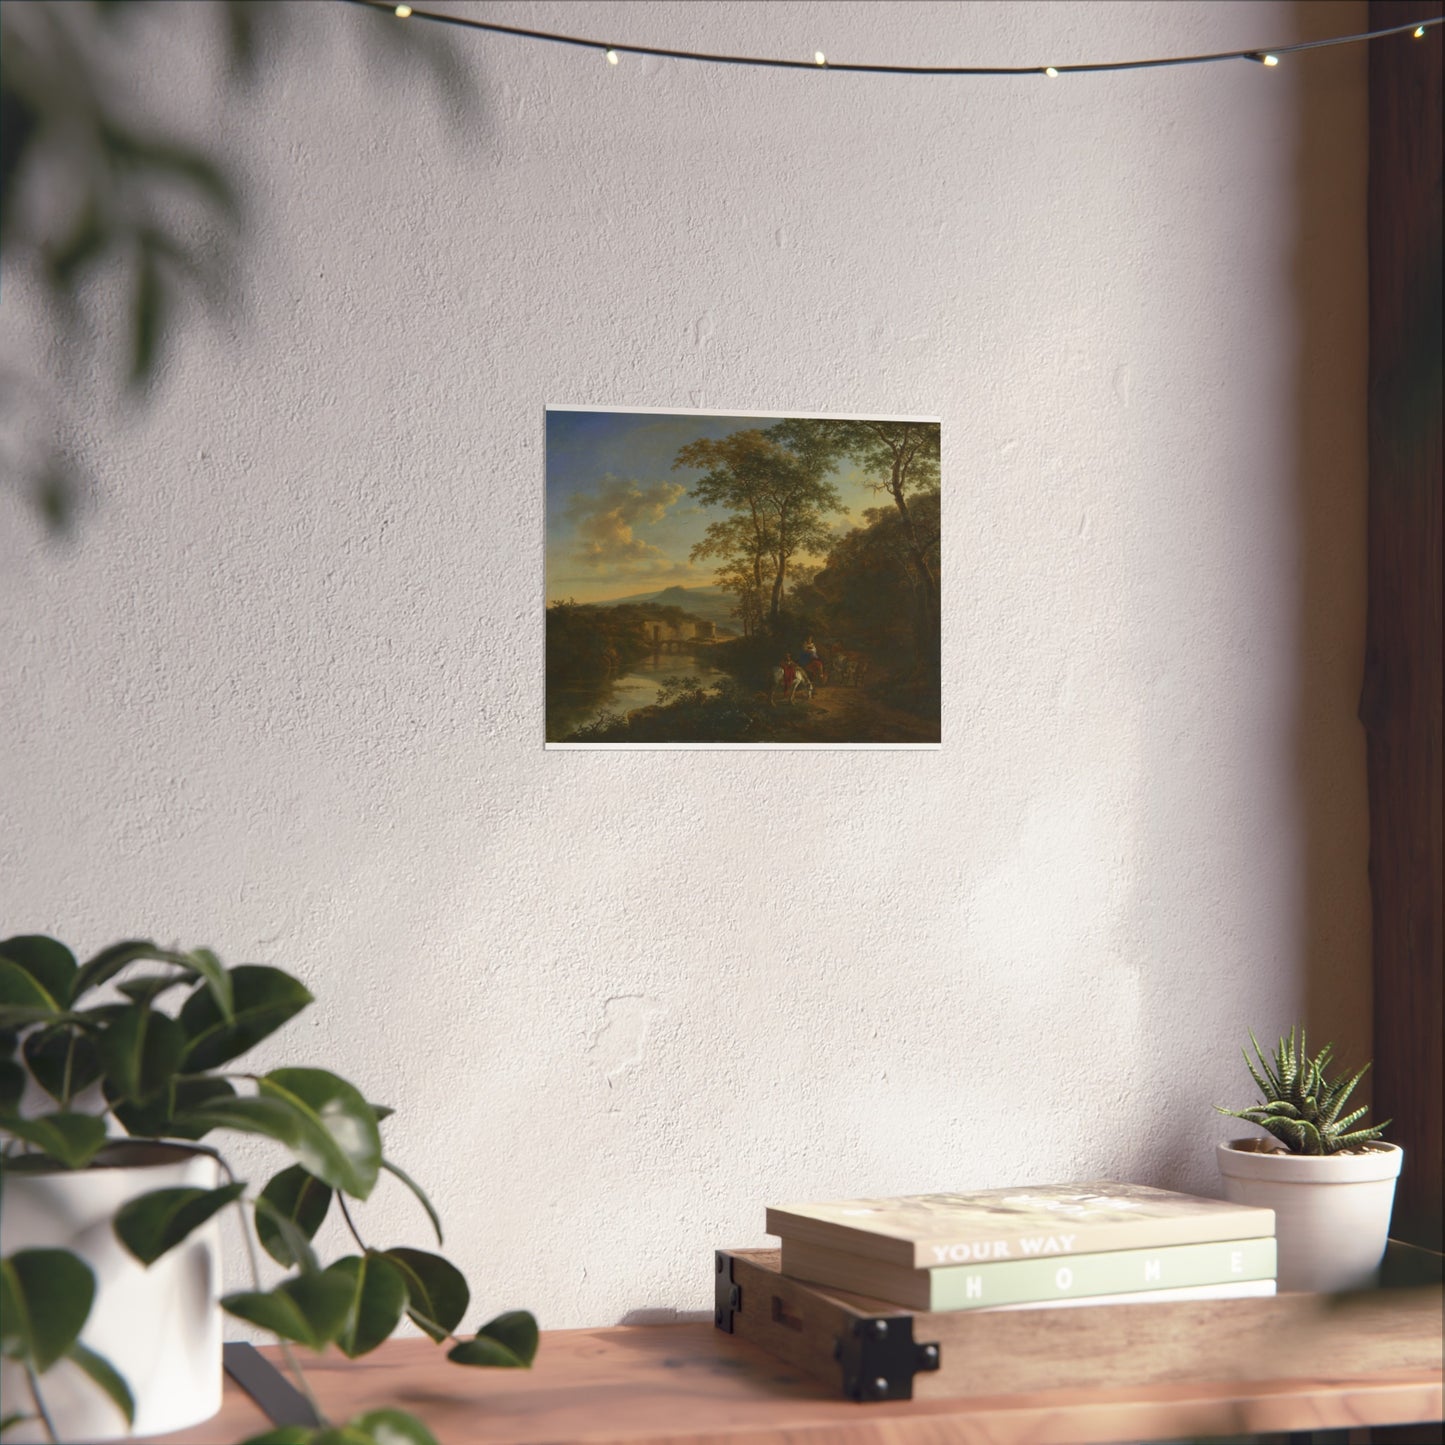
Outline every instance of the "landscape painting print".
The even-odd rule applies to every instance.
[[[548,407],[546,411],[546,746],[551,747],[937,747],[940,743],[940,425],[929,419]]]

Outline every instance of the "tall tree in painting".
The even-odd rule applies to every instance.
[[[700,439],[681,448],[673,466],[707,470],[689,493],[703,505],[726,508],[730,516],[709,525],[704,539],[694,547],[692,557],[713,556],[720,558],[720,583],[739,592],[741,617],[751,608],[760,613],[763,594],[767,587],[767,621],[771,632],[779,632],[790,563],[797,553],[822,553],[831,541],[825,515],[842,508],[837,489],[825,479],[829,467],[827,449],[813,441],[798,450],[760,430],[743,430],[720,439]]]
[[[833,423],[839,446],[867,475],[878,479],[874,485],[891,497],[900,516],[910,556],[930,597],[936,617],[939,591],[937,574],[939,534],[936,518],[932,526],[909,507],[909,495],[937,490],[939,485],[940,429],[936,423],[873,421],[845,421]]]
[[[764,570],[769,566],[772,550],[770,536],[751,513],[710,523],[704,538],[690,549],[690,560],[714,557],[721,559],[715,575],[719,586],[737,598],[732,614],[740,621],[744,637],[754,635],[759,629],[766,613],[764,600],[768,583]]]
[[[917,634],[922,656],[930,663],[937,661],[940,626],[939,545],[939,507],[915,505],[924,498],[936,498],[939,486],[940,428],[935,422],[814,419],[790,419],[768,430],[767,435],[826,472],[839,457],[848,457],[869,479],[873,489],[890,497],[899,520],[898,541],[902,543],[904,564],[912,574]]]

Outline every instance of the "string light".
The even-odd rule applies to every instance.
[[[1058,75],[1148,69],[1241,60],[1276,66],[1282,56],[1308,50],[1371,41],[1407,32],[1419,39],[1429,30],[1445,23],[1445,16],[1375,30],[1274,47],[1137,60],[1049,66],[1032,65],[1004,67],[891,65],[883,64],[826,62],[818,51],[812,61],[745,56],[626,44],[608,47],[598,40],[508,25],[401,5],[393,7],[389,0],[343,0],[350,4],[456,27],[604,52],[612,64],[619,53],[720,65],[885,74],[971,76],[1045,75],[1056,79]]]

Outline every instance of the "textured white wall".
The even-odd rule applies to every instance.
[[[415,75],[398,76],[355,40],[382,17],[306,4],[255,95],[227,92],[196,13],[156,29],[146,75],[156,113],[223,149],[253,197],[236,324],[190,324],[148,413],[63,397],[96,490],[73,543],[58,546],[9,492],[0,501],[1,918],[7,930],[53,930],[85,950],[138,931],[296,970],[321,1001],[259,1057],[332,1066],[396,1109],[391,1152],[432,1189],[482,1310],[531,1305],[548,1327],[611,1322],[634,1310],[706,1308],[713,1246],[760,1243],[767,1201],[1116,1175],[1212,1192],[1218,1103],[1240,1100],[1244,1030],[1278,1031],[1306,1006],[1352,1060],[1368,1051],[1368,910],[1363,748],[1354,716],[1364,625],[1364,54],[1066,79],[897,79],[696,68],[453,33],[481,100],[472,120]],[[549,402],[940,415],[946,514],[945,747],[939,754],[543,752],[541,409]],[[623,40],[794,56],[1015,64],[1203,51],[1363,28],[1363,5],[458,3],[485,17]],[[412,1200],[385,1185],[362,1213],[381,1243],[426,1241]],[[22,365],[48,350],[45,327],[14,285],[5,293],[4,346]]]

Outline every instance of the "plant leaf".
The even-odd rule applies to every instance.
[[[225,1296],[220,1302],[226,1311],[283,1338],[296,1341],[319,1351],[336,1336],[345,1322],[352,1300],[352,1292],[346,1279],[324,1272],[288,1280],[270,1292],[242,1292]]]
[[[207,1131],[207,1127],[185,1123],[178,1117],[193,1109],[203,1107],[211,1101],[222,1098],[235,1098],[235,1088],[225,1079],[201,1076],[192,1078],[180,1077],[174,1080],[167,1097],[171,1115],[163,1127],[167,1137],[199,1141]]]
[[[98,1035],[131,1006],[120,1001],[79,1009],[62,1017],[64,1022],[72,1022],[92,1035]]]
[[[188,1073],[209,1070],[238,1056],[275,1031],[314,1000],[302,983],[280,970],[262,965],[241,965],[231,970],[229,976],[233,991],[233,1017],[229,1020],[224,1017],[211,990],[198,990],[187,999],[178,1017],[189,1039],[183,1066]]]
[[[272,1138],[295,1151],[304,1122],[290,1106],[279,1099],[271,1098],[235,1096],[210,1100],[178,1117],[174,1122],[185,1127],[204,1131],[214,1128],[227,1128]]]
[[[206,983],[222,1019],[227,1022],[233,1021],[234,1017],[232,978],[214,952],[205,948],[196,948],[186,955],[189,965]]]
[[[204,152],[188,145],[140,136],[106,118],[101,127],[104,142],[118,161],[187,182],[221,212],[233,218],[239,215],[239,203],[230,182]]]
[[[126,1099],[141,1103],[153,1098],[169,1084],[179,1068],[187,1046],[186,1035],[180,1024],[166,1015],[142,1006],[131,1006],[118,1014],[100,1036],[98,1043],[100,1057],[106,1072]]]
[[[1358,1144],[1381,1138],[1385,1129],[1394,1120],[1388,1119],[1376,1126],[1341,1135],[1334,1140],[1332,1152],[1353,1147]]]
[[[76,961],[70,949],[52,938],[40,935],[19,935],[0,941],[0,956],[16,965],[32,977],[58,1005],[63,1006],[70,1002],[77,971]]]
[[[106,1142],[105,1122],[97,1116],[82,1113],[57,1112],[32,1118],[13,1116],[0,1119],[0,1128],[42,1150],[45,1154],[72,1169],[84,1167]]]
[[[0,1418],[0,1436],[8,1430],[25,1421],[38,1418],[36,1416],[20,1412],[16,1412]]]
[[[191,1123],[186,1116],[193,1110],[198,1110],[214,1099],[235,1097],[236,1091],[226,1079],[208,1076],[178,1076],[154,1099],[142,1104],[126,1101],[116,1088],[108,1082],[104,1092],[114,1114],[132,1136],[148,1138],[165,1137],[199,1141],[212,1125],[205,1123]]]
[[[105,1392],[124,1416],[128,1426],[134,1425],[134,1402],[126,1382],[105,1357],[91,1350],[77,1340],[67,1353],[67,1357],[81,1369],[91,1380]]]
[[[448,1359],[456,1363],[486,1367],[529,1368],[536,1353],[539,1337],[536,1319],[527,1311],[511,1311],[498,1316],[480,1329],[474,1339],[461,1342],[448,1352]]]
[[[528,1311],[519,1310],[504,1312],[482,1327],[479,1333],[495,1340],[507,1348],[528,1366],[532,1363],[538,1347],[539,1331],[535,1317]]]
[[[62,1011],[53,997],[36,978],[14,961],[0,955],[0,1028],[20,1028],[34,1022],[53,1018]]]
[[[345,1193],[364,1200],[374,1188],[381,1160],[381,1143],[375,1115],[360,1093],[349,1083],[328,1071],[308,1068],[289,1068],[271,1071],[257,1082],[261,1097],[285,1102],[305,1123],[299,1146],[294,1147],[298,1159],[312,1174]]]
[[[0,1059],[0,1116],[8,1115],[17,1110],[24,1093],[27,1077],[25,1069],[14,1059]]]
[[[1339,1137],[1368,1113],[1368,1106],[1362,1106],[1340,1119],[1331,1121],[1332,1126],[1330,1130],[1331,1135]]]
[[[0,1030],[23,1029],[34,1023],[54,1020],[58,1016],[55,1010],[33,1005],[22,1005],[0,1002]]]
[[[0,1356],[16,1359],[24,1359],[28,1353],[29,1339],[29,1322],[24,1307],[24,1298],[20,1291],[18,1281],[13,1278],[8,1259],[0,1262]]]
[[[65,237],[46,248],[46,263],[52,285],[58,290],[68,293],[75,287],[79,272],[108,247],[110,240],[110,232],[92,195]]]
[[[312,1240],[329,1212],[333,1190],[299,1165],[292,1165],[274,1176],[261,1192],[261,1198],[283,1219],[289,1221],[305,1241]],[[271,1213],[258,1208],[256,1216],[257,1235],[265,1251],[282,1266],[291,1267],[300,1262],[294,1250],[294,1241],[286,1238],[281,1227]]]
[[[351,1293],[351,1301],[345,1321],[336,1338],[337,1346],[350,1358],[356,1358],[374,1349],[388,1338],[399,1322],[408,1298],[407,1284],[401,1271],[381,1254],[369,1250],[365,1255],[347,1257],[335,1262],[323,1273],[346,1281]]]
[[[155,248],[141,243],[136,249],[135,270],[136,278],[133,305],[133,325],[132,360],[128,382],[134,388],[146,383],[154,370],[167,307],[167,300]]]
[[[154,1099],[142,1104],[126,1100],[113,1080],[106,1079],[103,1084],[103,1092],[112,1112],[132,1137],[158,1138],[165,1136],[172,1113],[172,1093],[169,1087]]]
[[[180,1243],[218,1211],[241,1195],[245,1187],[244,1183],[236,1182],[211,1190],[194,1187],[178,1187],[155,1190],[131,1199],[118,1210],[112,1222],[115,1233],[132,1255],[148,1266]]]
[[[344,1136],[356,1117],[329,1115],[325,1123],[315,1109],[307,1106],[279,1086],[266,1087],[266,1080],[261,1081],[264,1093],[256,1097],[238,1097],[212,1101],[176,1120],[179,1125],[189,1128],[227,1128],[263,1135],[283,1143],[309,1172],[333,1188],[364,1198],[365,1194],[357,1191],[364,1181],[352,1159],[328,1127],[328,1122]],[[375,1121],[367,1116],[375,1138]],[[283,1072],[320,1073],[304,1070]],[[375,1150],[379,1156],[379,1138]]]
[[[346,1428],[358,1430],[376,1445],[437,1445],[435,1438],[423,1422],[409,1413],[389,1408],[384,1408],[368,1412],[351,1420]]]
[[[73,1025],[33,1031],[25,1037],[23,1055],[30,1072],[43,1089],[59,1102],[67,1097],[67,1060],[69,1064],[68,1096],[72,1098],[94,1083],[101,1076],[102,1068],[94,1040],[86,1033]]]
[[[422,1205],[433,1227],[439,1247],[444,1243],[443,1239],[441,1223],[436,1211],[424,1191],[411,1178],[392,1162],[383,1157],[380,1167],[391,1173],[410,1189]]]
[[[98,953],[81,967],[74,981],[71,996],[72,1001],[78,1000],[83,994],[107,982],[132,962],[143,960],[174,962],[176,957],[168,950],[162,950],[150,940],[126,940],[109,946]]]
[[[0,1262],[0,1304],[5,1322],[0,1330],[0,1345],[7,1356],[27,1358],[40,1375],[71,1349],[88,1317],[96,1290],[92,1270],[74,1254],[64,1249],[31,1249],[19,1251]]]
[[[278,1337],[307,1344],[316,1349],[323,1348],[324,1342],[293,1299],[279,1289],[271,1292],[238,1292],[221,1297],[221,1305],[225,1311]]]
[[[259,1235],[263,1218],[292,1257],[291,1262],[305,1274],[315,1274],[320,1272],[319,1263],[307,1237],[288,1216],[278,1210],[265,1198],[259,1196],[252,1202]]]
[[[462,1320],[470,1301],[469,1288],[463,1275],[447,1260],[437,1255],[414,1249],[401,1247],[387,1250],[385,1255],[402,1272],[408,1291],[408,1316],[437,1343],[446,1338]]]
[[[188,985],[192,980],[190,975],[179,971],[170,975],[146,975],[139,978],[122,981],[116,985],[117,990],[133,1003],[151,1006],[155,1000],[173,989]]]

